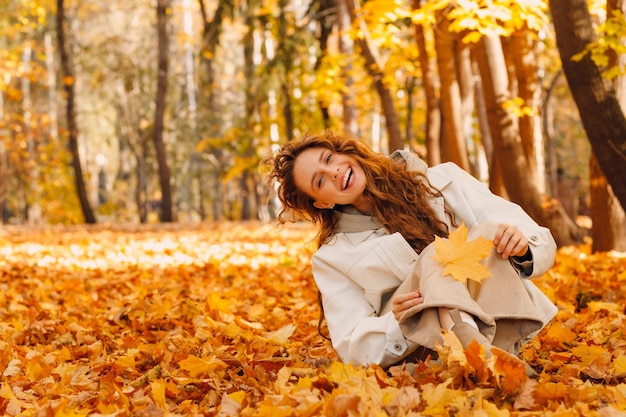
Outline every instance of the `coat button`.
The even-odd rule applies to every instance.
[[[536,242],[538,240],[538,236],[534,235],[532,235],[531,237],[530,235],[530,240],[534,242]]]
[[[394,346],[394,350],[399,351],[403,350],[402,349],[402,345],[398,343],[397,342]]]

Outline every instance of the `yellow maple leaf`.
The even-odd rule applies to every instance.
[[[625,376],[626,374],[626,355],[622,354],[620,354],[614,359],[613,364],[615,376],[619,378]]]
[[[467,241],[468,230],[463,222],[455,231],[451,232],[448,239],[436,237],[434,243],[436,254],[431,257],[444,265],[444,275],[450,275],[455,279],[464,283],[469,279],[479,282],[489,277],[490,273],[488,268],[480,262],[490,253],[493,247],[493,242],[480,236],[472,241]]]
[[[158,379],[151,382],[150,381],[150,385],[152,390],[152,396],[157,406],[162,409],[166,409],[167,406],[165,393],[166,385],[165,381],[161,378]]]
[[[193,355],[189,355],[186,359],[180,361],[179,364],[180,368],[188,371],[192,378],[207,376],[213,372],[217,372],[227,368],[228,365],[220,359],[213,357],[197,357]]]
[[[581,344],[572,348],[571,351],[574,355],[580,359],[582,365],[586,366],[595,360],[599,357],[606,352],[604,347],[599,345]]]

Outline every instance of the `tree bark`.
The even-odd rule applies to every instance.
[[[197,123],[204,136],[215,137],[220,137],[222,127],[220,105],[216,92],[216,77],[214,65],[216,51],[220,43],[220,38],[222,31],[224,18],[232,15],[232,4],[227,0],[219,0],[211,20],[209,18],[204,0],[198,0],[201,15],[203,24],[201,50],[200,58],[204,68],[199,74],[199,107],[209,110],[206,119]],[[210,163],[203,159],[198,159],[202,164],[206,164],[210,167],[204,172],[200,168],[195,174],[197,181],[197,194],[199,198],[197,211],[202,219],[206,218],[207,212],[205,208],[204,195],[210,200],[209,206],[214,220],[222,219],[224,215],[223,204],[223,187],[220,177],[223,170],[225,153],[221,148],[211,148],[206,152],[210,152]]]
[[[457,35],[452,33],[448,30],[449,22],[447,16],[447,9],[442,12],[438,12],[438,25],[435,34],[435,47],[437,55],[437,65],[441,85],[440,92],[442,111],[441,148],[441,161],[452,161],[465,170],[470,171],[467,149],[463,127],[463,112],[461,102],[461,94],[459,80],[457,76]]]
[[[353,91],[354,81],[352,74],[352,62],[347,62],[342,68],[342,76],[345,81],[345,88],[341,94],[343,114],[342,115],[344,131],[354,137],[360,137],[356,108],[356,104],[355,95]],[[354,54],[354,43],[349,34],[350,22],[350,16],[345,0],[336,0],[338,39],[338,46],[340,53],[348,55]]]
[[[538,76],[537,59],[534,50],[534,42],[527,28],[524,28],[510,38],[509,43],[510,54],[506,55],[511,58],[515,70],[517,95],[521,98],[523,106],[530,110],[530,114],[523,114],[519,119],[519,129],[523,149],[529,163],[527,172],[530,180],[537,184],[540,193],[545,193],[545,164],[540,122],[541,111],[540,106],[541,100],[540,81]]]
[[[608,183],[598,163],[597,159],[592,153],[590,164],[590,215],[592,222],[592,251],[596,252],[614,250],[626,252],[626,213],[617,200],[611,187]],[[622,110],[626,109],[626,76],[618,76],[613,81],[615,92]],[[608,0],[607,5],[607,16],[611,16],[614,9],[626,13],[626,2],[619,0]],[[623,67],[626,63],[626,56],[610,53],[609,66],[617,65]]]
[[[78,130],[75,113],[75,96],[74,87],[75,77],[68,52],[65,29],[65,19],[64,0],[57,0],[57,14],[56,18],[58,47],[60,56],[61,76],[63,80],[63,85],[66,97],[66,116],[69,144],[74,172],[75,185],[82,212],[86,223],[91,224],[95,224],[96,220],[87,196],[86,188],[82,170],[78,146]]]
[[[571,57],[582,51],[587,44],[596,38],[586,0],[550,0],[550,8],[554,23],[557,43],[565,74],[593,151],[606,177],[622,207],[626,207],[626,121],[612,85],[609,81],[603,78],[601,71],[588,55],[576,63]]]
[[[580,233],[575,223],[568,217],[559,204],[554,203],[549,211],[545,209],[543,205],[544,201],[536,184],[528,180],[526,176],[528,162],[521,145],[517,121],[512,113],[502,106],[509,98],[508,79],[502,46],[498,37],[484,37],[476,47],[476,56],[481,75],[489,125],[494,147],[494,156],[500,164],[503,174],[503,179],[510,199],[519,204],[539,223],[545,225],[550,228],[558,244],[562,246],[579,242]]]
[[[254,12],[256,6],[254,0],[249,0],[246,5],[247,11],[244,19],[246,28],[246,33],[243,38],[244,59],[245,95],[245,113],[244,117],[247,122],[246,132],[254,132],[254,120],[256,115],[260,114],[261,110],[259,109],[260,103],[257,83],[254,81],[257,68],[254,59],[255,42],[254,39],[256,19],[256,15]],[[236,218],[242,219],[246,219],[246,216],[251,216],[252,211],[250,206],[251,202],[256,199],[250,197],[250,191],[248,180],[250,172],[245,170],[241,172],[237,191],[239,199],[237,206],[239,213]],[[239,151],[242,158],[247,159],[253,158],[254,152],[254,146],[253,133],[245,133],[241,135],[239,147]]]
[[[292,76],[293,49],[288,44],[289,37],[288,22],[286,18],[288,4],[286,0],[279,0],[278,3],[279,10],[278,27],[279,38],[277,48],[277,57],[282,63],[284,70],[281,79],[282,106],[283,116],[285,123],[285,131],[287,139],[291,141],[294,137],[294,126],[293,113],[291,101],[291,87],[290,78]]]
[[[147,173],[148,169],[146,161],[146,157],[147,151],[146,147],[147,143],[143,142],[135,152],[136,168],[136,180],[137,182],[135,192],[135,201],[137,206],[137,210],[140,223],[144,224],[148,222],[148,184],[148,177]]]
[[[173,222],[172,200],[170,180],[170,171],[167,160],[167,154],[163,138],[164,124],[164,117],[166,106],[166,100],[168,76],[169,53],[168,49],[169,45],[167,26],[167,17],[170,0],[157,0],[157,7],[158,60],[157,90],[155,104],[155,115],[153,131],[153,141],[155,148],[158,166],[159,176],[159,181],[161,189],[161,207],[160,220],[163,222]]]
[[[380,98],[382,110],[384,115],[388,138],[388,150],[390,153],[398,149],[402,149],[404,145],[401,134],[398,117],[391,90],[384,85],[383,81],[384,75],[382,71],[382,66],[381,61],[378,56],[378,52],[375,47],[369,40],[369,31],[362,21],[360,27],[363,36],[358,39],[360,51],[366,62],[366,69],[372,78],[376,90]],[[360,7],[357,0],[345,0],[350,17],[353,22],[357,20],[357,11]]]
[[[605,177],[595,156],[592,154],[590,162],[590,216],[592,220],[592,251],[597,252],[615,250],[622,251],[626,251],[626,226],[626,217],[623,210],[611,190],[610,186]]]
[[[317,1],[319,9],[315,15],[317,23],[319,27],[320,33],[316,40],[319,42],[319,53],[316,58],[313,70],[316,74],[328,52],[328,42],[332,33],[334,16],[338,22],[341,14],[338,8],[345,7],[342,1],[335,2],[332,0]],[[331,125],[330,112],[327,104],[322,100],[318,100],[318,104],[322,117],[324,128],[329,129]],[[350,90],[349,79],[346,79],[346,89]],[[348,133],[352,133],[345,124],[344,131]],[[342,52],[341,46],[342,42],[340,34],[339,39],[339,48]],[[344,117],[345,115],[345,105],[344,107]],[[338,30],[342,33],[341,29]]]
[[[476,115],[480,131],[481,141],[487,162],[489,175],[489,188],[495,194],[508,199],[508,195],[503,181],[501,172],[496,158],[494,158],[493,142],[490,131],[485,100],[485,96],[483,92],[482,81],[478,76],[474,87],[475,89]],[[473,65],[477,67],[476,59],[473,55]],[[474,72],[479,72],[479,69]]]
[[[416,42],[418,50],[418,56],[422,74],[422,81],[426,102],[426,138],[427,160],[428,164],[432,166],[441,163],[440,141],[439,143],[441,128],[441,118],[440,101],[436,78],[436,68],[427,51],[426,44],[425,29],[422,25],[416,24],[415,28]],[[413,8],[418,9],[422,0],[413,0]]]
[[[546,156],[546,164],[548,193],[554,197],[557,195],[558,184],[557,165],[557,159],[555,153],[553,135],[554,137],[554,123],[552,94],[557,85],[558,79],[563,75],[562,68],[553,78],[545,92],[543,100],[542,117],[542,130],[545,142]]]

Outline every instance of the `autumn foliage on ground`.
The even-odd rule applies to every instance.
[[[446,334],[439,361],[419,364],[413,374],[402,365],[385,370],[377,366],[355,367],[339,362],[327,341],[318,335],[317,293],[309,269],[313,231],[305,225],[286,226],[224,223],[200,225],[23,228],[0,228],[0,414],[12,416],[125,416],[386,416],[511,416],[617,416],[626,413],[626,319],[623,311],[626,288],[626,258],[616,253],[591,255],[587,246],[561,248],[554,269],[535,281],[560,308],[552,324],[523,349],[523,356],[540,376],[529,380],[519,362],[497,352],[487,360],[476,344],[464,352],[452,334]]]

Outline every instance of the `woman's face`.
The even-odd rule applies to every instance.
[[[314,199],[316,208],[332,208],[335,204],[344,205],[353,205],[359,210],[368,208],[362,197],[366,186],[366,179],[363,169],[351,156],[334,152],[328,149],[316,147],[307,149],[298,155],[294,163],[294,181],[297,188]]]

